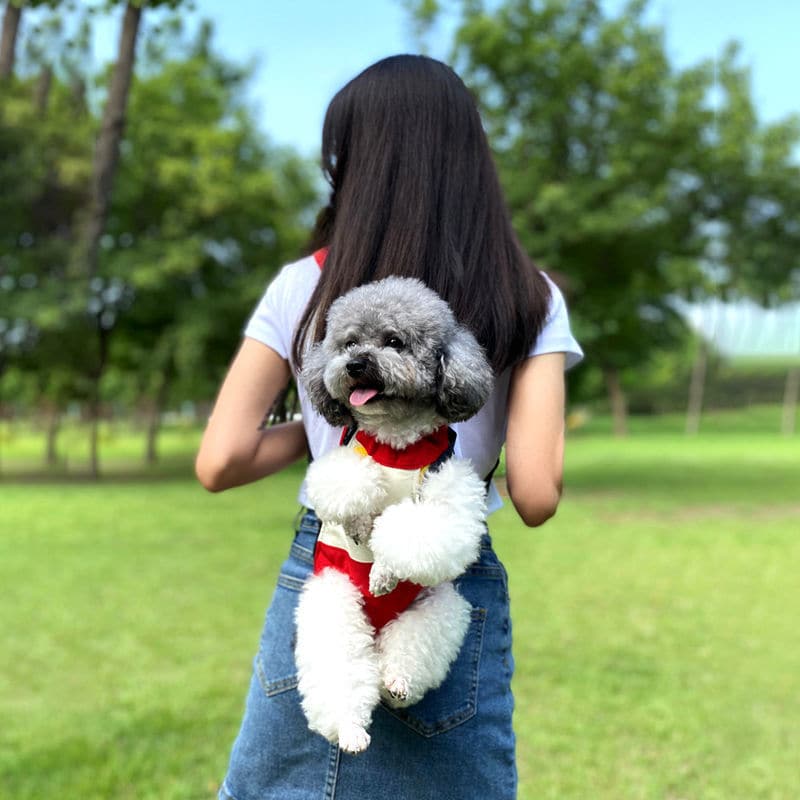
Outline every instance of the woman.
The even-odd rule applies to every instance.
[[[245,330],[245,338],[220,391],[197,457],[197,477],[208,490],[219,491],[265,477],[307,454],[315,458],[338,444],[339,433],[313,412],[300,386],[303,419],[259,431],[264,412],[301,364],[305,347],[322,338],[326,313],[334,299],[352,287],[390,275],[418,277],[444,297],[485,348],[496,374],[495,391],[477,417],[457,425],[456,456],[469,458],[481,475],[490,476],[505,440],[508,490],[512,503],[526,525],[539,526],[554,514],[561,494],[564,435],[564,370],[582,358],[581,350],[571,334],[563,299],[555,286],[529,262],[514,235],[475,102],[457,75],[443,64],[423,56],[396,56],[374,64],[346,85],[331,101],[323,128],[322,165],[331,187],[330,201],[318,217],[312,240],[313,255],[285,267],[270,285]],[[444,685],[407,710],[378,709],[372,727],[372,744],[364,754],[350,757],[307,729],[297,694],[292,642],[297,594],[309,572],[319,524],[312,510],[305,511],[267,615],[243,721],[220,798],[394,798],[513,798],[517,794],[511,692],[512,657],[505,572],[487,540],[480,559],[456,584],[474,608],[466,642]],[[493,486],[488,497],[490,512],[502,504]],[[303,488],[299,500],[308,506]]]

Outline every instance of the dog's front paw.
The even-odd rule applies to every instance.
[[[399,579],[387,566],[379,562],[374,562],[371,568],[369,583],[370,593],[375,597],[377,597],[388,594],[397,586]]]
[[[341,523],[353,518],[366,516],[371,519],[385,504],[386,493],[385,478],[378,464],[370,459],[362,457],[346,447],[338,447],[312,462],[307,473],[307,491],[312,505],[320,519]]]
[[[358,754],[366,750],[370,743],[371,737],[363,727],[355,723],[341,725],[338,731],[338,746],[344,751],[353,754]]]

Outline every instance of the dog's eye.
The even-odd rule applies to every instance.
[[[346,341],[345,346],[348,349],[356,346],[357,344],[357,340],[351,338]]]
[[[396,350],[400,350],[404,348],[404,343],[399,337],[395,336],[389,336],[385,342],[385,346]]]

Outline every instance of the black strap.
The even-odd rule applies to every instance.
[[[357,425],[353,424],[353,425],[347,427],[344,434],[341,439],[340,446],[347,446],[350,442],[357,432]]]
[[[491,487],[492,478],[500,463],[499,457],[488,474],[484,479],[485,484],[487,493],[488,493]]]
[[[431,472],[437,472],[445,462],[453,456],[457,434],[453,429],[448,427],[448,446],[438,458],[428,466],[428,470]]]

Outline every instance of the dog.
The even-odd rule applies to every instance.
[[[474,336],[456,320],[448,304],[418,279],[391,277],[353,289],[330,305],[324,339],[308,350],[300,378],[313,405],[331,425],[344,427],[341,445],[309,465],[306,490],[322,525],[316,548],[314,573],[303,587],[296,615],[296,659],[301,703],[311,729],[349,753],[358,753],[369,747],[371,715],[381,699],[395,708],[412,705],[443,682],[461,647],[470,621],[471,607],[451,583],[478,558],[486,515],[486,486],[468,461],[451,457],[455,436],[448,424],[468,419],[484,405],[493,387],[493,372]]]

